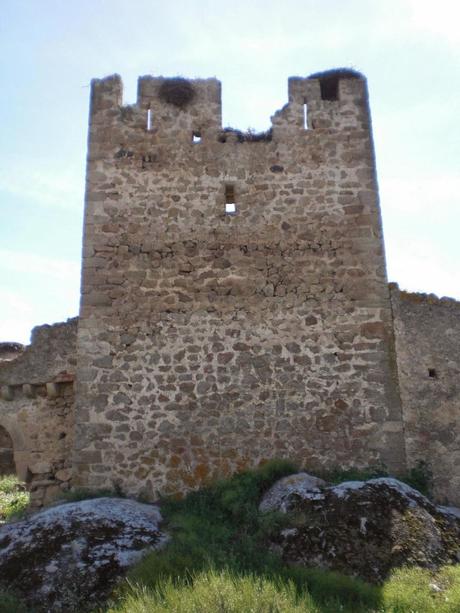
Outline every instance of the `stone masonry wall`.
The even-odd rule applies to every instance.
[[[290,78],[288,104],[272,118],[272,131],[258,137],[221,129],[220,83],[214,79],[184,82],[150,77],[140,78],[137,105],[122,106],[122,85],[118,75],[92,82],[83,257],[81,310],[78,337],[77,408],[74,458],[75,484],[97,488],[117,485],[128,493],[158,494],[185,491],[211,478],[276,457],[288,457],[314,469],[339,465],[367,465],[381,460],[396,472],[405,468],[401,415],[393,357],[390,304],[386,278],[366,86],[364,78],[339,78],[337,97],[323,91],[321,79]],[[225,214],[225,203],[236,203],[236,214]],[[308,126],[304,126],[305,103],[308,110]]]
[[[460,505],[460,303],[450,299],[439,299],[434,295],[412,294],[400,291],[396,285],[392,285],[391,295],[392,301],[398,366],[404,421],[408,466],[415,466],[419,460],[427,462],[433,472],[435,497],[441,500],[447,500],[452,504]]]
[[[76,360],[76,338],[77,320],[73,319],[66,323],[41,326],[34,329],[31,344],[13,358],[0,361],[0,429],[8,434],[13,444],[14,467],[20,478],[26,480],[31,491],[33,506],[40,506],[49,502],[61,491],[69,487],[71,475],[71,453],[74,437],[74,398],[73,383]]]

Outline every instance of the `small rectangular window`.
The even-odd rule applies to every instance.
[[[151,131],[152,129],[152,113],[150,107],[147,111],[147,123],[146,127],[147,131]]]
[[[235,215],[236,213],[235,193],[234,186],[228,183],[225,187],[225,215]]]
[[[428,374],[430,378],[437,378],[437,373],[436,369],[432,368],[429,368],[428,370]]]
[[[195,144],[201,143],[202,138],[201,137],[201,133],[199,132],[193,132],[192,137],[192,143]]]

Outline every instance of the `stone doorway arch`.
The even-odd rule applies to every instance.
[[[14,458],[14,447],[12,438],[7,430],[0,424],[0,476],[12,474],[16,474],[16,466]]]

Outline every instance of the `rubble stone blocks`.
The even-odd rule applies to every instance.
[[[81,314],[79,319],[74,483],[99,489],[117,484],[131,494],[156,495],[183,492],[213,478],[277,457],[287,457],[315,469],[343,465],[363,466],[382,461],[396,472],[405,467],[402,421],[395,366],[390,301],[386,277],[366,81],[357,73],[335,76],[335,99],[323,99],[322,78],[289,78],[287,106],[274,114],[270,131],[260,135],[221,128],[221,84],[215,79],[187,81],[186,96],[183,81],[141,76],[136,105],[122,106],[122,80],[116,75],[92,83],[83,258]],[[170,101],[176,84],[180,105]]]

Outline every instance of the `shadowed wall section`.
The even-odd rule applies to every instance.
[[[73,382],[76,360],[76,339],[77,319],[65,323],[37,327],[33,330],[31,345],[14,351],[1,351],[0,370],[0,463],[5,454],[2,450],[2,441],[6,440],[5,430],[12,444],[14,468],[19,477],[26,481],[31,492],[32,506],[41,506],[51,501],[62,491],[68,489],[71,476],[71,449],[73,445],[74,423],[74,403]]]
[[[0,476],[5,475],[16,474],[16,468],[14,460],[14,455],[13,442],[11,437],[8,432],[4,427],[0,425]]]

